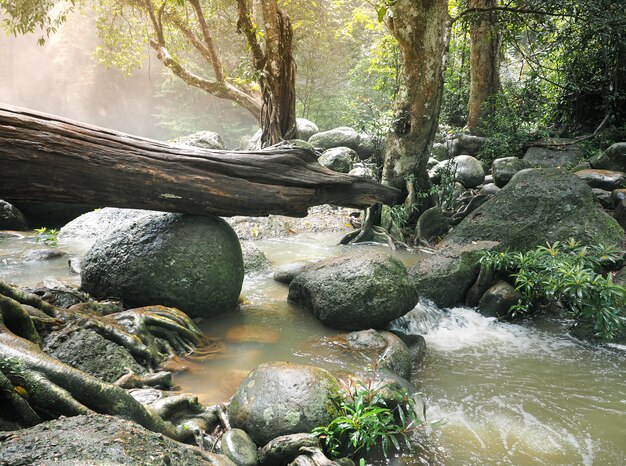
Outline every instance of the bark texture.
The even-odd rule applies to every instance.
[[[495,109],[495,97],[500,87],[500,78],[499,71],[500,59],[501,35],[498,28],[497,11],[484,11],[474,16],[470,28],[470,76],[471,80],[468,110],[468,120],[467,127],[472,134],[480,134],[484,116],[492,113]],[[487,9],[497,7],[498,0],[470,0],[470,8]]]
[[[427,184],[426,165],[437,127],[442,93],[445,56],[447,49],[450,25],[447,0],[398,0],[391,8],[393,14],[387,21],[390,31],[398,41],[402,56],[400,88],[396,101],[394,126],[388,138],[383,171],[383,184],[401,189],[405,188],[407,178],[413,177],[418,184]]]
[[[399,195],[398,191],[367,180],[330,171],[321,166],[312,151],[288,147],[255,152],[231,152],[181,147],[79,123],[42,113],[0,105],[0,198],[11,200],[37,200],[105,206],[148,209],[202,215],[240,215],[261,216],[271,214],[306,216],[308,207],[326,203],[361,208],[376,203],[395,204]]]

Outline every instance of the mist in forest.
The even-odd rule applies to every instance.
[[[177,98],[173,99],[163,96],[164,71],[161,63],[147,52],[143,68],[128,79],[119,70],[105,67],[94,59],[93,53],[99,42],[93,20],[74,13],[55,35],[48,38],[44,46],[37,45],[38,34],[14,37],[0,33],[0,102],[50,113],[80,121],[141,136],[164,140],[186,133],[202,130],[218,131],[235,148],[240,134],[230,136],[228,124],[224,123],[224,112],[233,113],[232,104],[207,95],[193,96],[187,99],[197,103],[197,109],[179,103],[180,109],[174,108],[180,100],[181,94],[198,92],[181,83],[176,89]],[[202,112],[202,117],[190,123],[179,124],[171,114],[182,115],[186,118],[196,110]],[[164,121],[169,121],[169,128],[162,125]]]

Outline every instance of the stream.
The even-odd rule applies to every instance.
[[[412,380],[427,400],[429,420],[443,419],[445,423],[433,429],[433,441],[440,453],[444,464],[473,465],[524,465],[529,464],[564,465],[626,465],[626,348],[616,345],[603,348],[590,346],[567,336],[564,323],[545,319],[516,324],[498,323],[467,308],[443,310],[423,301],[400,322],[414,333],[424,335],[427,343],[426,359],[419,367],[414,367]],[[268,271],[245,278],[242,294],[244,299],[238,311],[200,322],[202,331],[224,342],[225,353],[217,359],[201,360],[193,357],[175,361],[171,364],[181,370],[174,379],[182,390],[196,393],[204,403],[226,401],[248,372],[262,362],[280,360],[312,364],[335,370],[367,362],[336,360],[324,349],[324,337],[339,333],[320,324],[312,315],[287,303],[287,286],[274,282]],[[68,270],[66,257],[42,261],[23,262],[23,256],[34,249],[42,248],[29,233],[20,236],[0,237],[0,279],[24,286],[32,286],[43,281],[79,284],[79,278]],[[337,246],[338,234],[324,233],[255,242],[274,266],[298,260],[318,260],[345,252],[346,246]],[[71,254],[82,254],[88,245],[82,243],[62,243],[59,248]],[[417,457],[403,456],[390,463],[409,465],[424,464]],[[406,264],[414,263],[416,256],[405,252],[394,253]]]

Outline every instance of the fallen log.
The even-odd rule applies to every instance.
[[[325,204],[362,208],[378,203],[393,204],[398,201],[399,191],[368,180],[330,171],[319,164],[314,153],[305,149],[290,147],[248,152],[220,151],[178,146],[77,122],[47,114],[0,104],[0,199],[19,201],[43,201],[180,212],[189,214],[231,216],[235,215],[262,216],[273,214],[304,216],[309,206]]]

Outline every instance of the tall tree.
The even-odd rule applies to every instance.
[[[472,134],[479,134],[483,120],[483,116],[495,112],[496,95],[500,87],[500,59],[501,37],[498,26],[497,12],[492,9],[498,6],[498,0],[470,0],[469,7],[478,11],[470,21],[470,91],[468,109],[468,118],[467,127]]]
[[[276,0],[237,0],[235,6],[207,0],[94,0],[98,30],[103,42],[97,53],[106,63],[118,66],[127,72],[141,65],[144,59],[144,43],[154,49],[159,60],[175,75],[189,85],[221,98],[231,100],[250,112],[264,129],[263,141],[272,144],[295,136],[295,64],[292,51],[293,30],[290,19],[278,6]],[[34,0],[27,2],[0,1],[0,11],[8,15],[3,27],[13,34],[32,32],[40,28],[48,36],[66,19],[66,10],[61,16],[54,14],[55,0]],[[244,66],[237,60],[226,60],[222,52],[233,44],[219,44],[219,39],[227,35],[225,29],[234,30],[232,16],[236,18],[237,31],[245,37],[245,42],[251,53],[251,61]],[[249,69],[247,78],[240,77],[239,68]],[[81,4],[83,0],[70,0],[71,4]]]
[[[410,195],[413,190],[411,179],[420,187],[425,187],[428,183],[426,165],[437,128],[443,85],[443,74],[445,67],[445,55],[447,50],[450,24],[447,0],[400,0],[389,3],[389,13],[386,18],[386,23],[393,36],[397,39],[401,53],[400,88],[396,98],[393,125],[387,139],[382,180],[385,185],[407,190]]]

